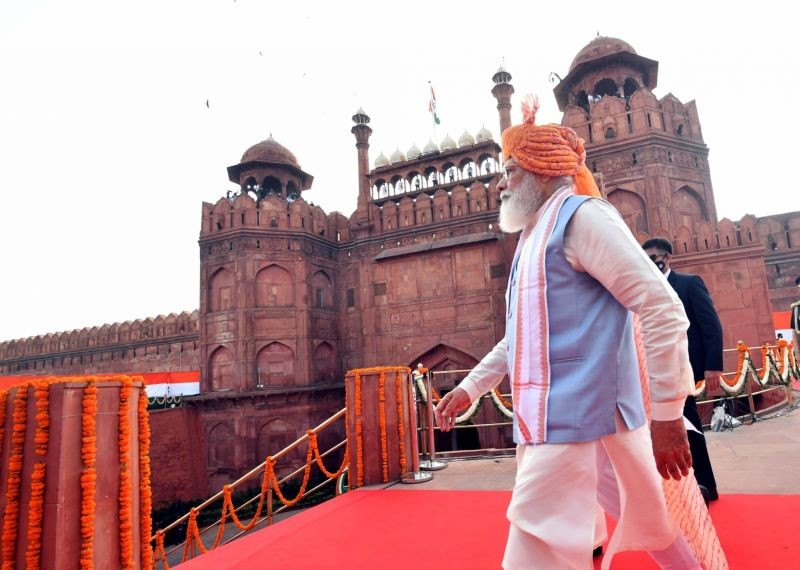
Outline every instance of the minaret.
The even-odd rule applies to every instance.
[[[369,219],[369,205],[370,199],[369,176],[369,138],[372,133],[372,129],[368,125],[370,118],[360,107],[352,119],[355,124],[350,131],[356,136],[356,145],[358,157],[358,189],[359,191],[357,205],[356,218],[359,226],[367,224]]]
[[[510,100],[511,96],[514,92],[514,88],[510,83],[512,76],[501,66],[492,78],[495,85],[492,89],[492,95],[498,100],[497,108],[499,112],[500,120],[500,135],[506,129],[511,126],[511,119],[510,114],[511,104]]]

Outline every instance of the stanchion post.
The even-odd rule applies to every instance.
[[[425,375],[424,381],[427,395],[428,451],[428,459],[419,463],[422,470],[433,471],[443,469],[447,467],[446,463],[441,461],[437,461],[435,457],[435,446],[433,393],[431,379],[432,371],[428,371]]]
[[[425,471],[421,471],[419,457],[418,434],[418,424],[417,420],[418,410],[418,403],[416,391],[413,385],[414,382],[412,374],[407,374],[408,401],[412,407],[410,415],[411,423],[410,430],[413,435],[411,438],[411,450],[410,455],[412,464],[410,473],[401,474],[401,482],[407,484],[414,484],[428,481],[433,478],[433,473]]]

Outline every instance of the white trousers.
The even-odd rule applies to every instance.
[[[659,475],[654,464],[648,426],[628,431],[618,417],[616,433],[592,442],[527,446],[518,446],[516,482],[507,514],[511,524],[503,564],[505,570],[548,570],[573,569],[586,570],[592,568],[592,550],[594,543],[599,482],[608,485],[606,464],[613,467],[619,486],[617,493],[604,493],[604,501],[610,509],[616,499],[618,524],[607,550],[604,567],[608,567],[613,553],[619,550],[633,550],[668,551],[678,544],[681,555],[688,553],[688,547],[677,539],[677,530],[668,517]],[[603,477],[598,477],[598,448],[607,459],[603,466]]]

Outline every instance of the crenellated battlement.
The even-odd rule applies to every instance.
[[[52,333],[26,338],[0,342],[0,360],[15,359],[43,355],[74,352],[79,350],[118,346],[141,341],[154,341],[184,336],[197,336],[199,313],[195,311],[177,314],[161,315],[156,317],[103,325],[63,332]]]
[[[311,234],[330,242],[348,241],[348,225],[347,218],[338,212],[326,214],[322,208],[301,198],[291,201],[275,195],[270,195],[257,201],[246,192],[230,197],[222,197],[214,204],[203,202],[202,213],[201,239],[211,237],[234,230],[248,229],[263,230],[294,230]]]
[[[574,129],[586,142],[589,147],[593,145],[606,145],[635,138],[643,134],[660,135],[668,139],[680,140],[683,144],[694,143],[700,150],[705,148],[696,104],[693,100],[684,104],[670,92],[659,100],[648,87],[641,86],[627,97],[611,94],[587,95],[584,104],[572,104],[567,107],[562,123]],[[701,153],[703,160],[706,153]]]

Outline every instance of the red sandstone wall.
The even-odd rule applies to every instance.
[[[711,293],[723,327],[725,349],[734,349],[739,339],[749,346],[758,346],[774,337],[767,279],[761,249],[756,246],[749,248],[741,248],[735,252],[721,252],[678,258],[673,266],[676,271],[697,274],[703,278]],[[725,353],[725,371],[736,370],[737,354],[734,350]]]
[[[210,495],[205,472],[205,443],[201,429],[198,410],[191,407],[180,407],[150,411],[151,435],[151,480],[153,508],[157,509],[176,501],[187,501],[204,498]]]
[[[173,314],[131,322],[108,324],[101,326],[10,341],[0,342],[0,375],[70,375],[199,370],[198,329],[198,313],[189,313]]]

